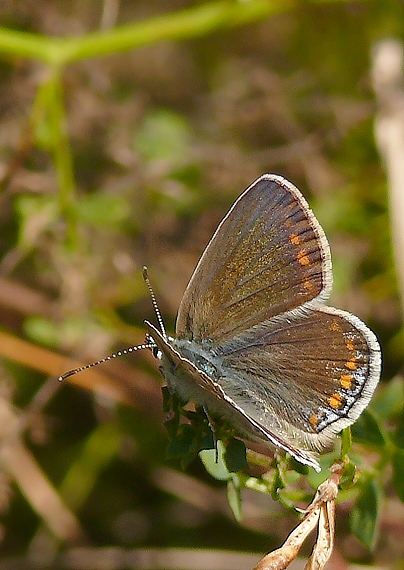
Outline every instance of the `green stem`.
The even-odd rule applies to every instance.
[[[43,86],[47,91],[47,98],[49,125],[51,132],[53,156],[57,178],[59,193],[60,214],[66,220],[67,228],[67,241],[70,247],[75,249],[78,237],[77,232],[76,207],[76,188],[75,184],[73,162],[67,130],[65,109],[64,108],[64,95],[60,75],[56,72],[47,83]]]
[[[81,37],[59,38],[45,37],[41,35],[10,30],[0,27],[0,53],[37,59],[57,67],[61,67],[74,61],[125,51],[166,40],[180,40],[205,35],[215,30],[235,27],[261,20],[274,14],[283,12],[296,5],[296,0],[219,0],[189,9],[154,17],[150,19],[122,26],[106,32],[94,32]]]

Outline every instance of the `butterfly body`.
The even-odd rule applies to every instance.
[[[221,366],[219,357],[212,357],[213,350],[202,352],[200,346],[168,337],[164,339],[160,332],[149,322],[145,320],[145,326],[160,352],[158,357],[161,361],[159,369],[166,382],[170,391],[178,396],[184,402],[194,402],[205,409],[212,418],[225,422],[234,428],[237,434],[252,441],[276,448],[286,449],[287,443],[282,441],[279,436],[274,436],[270,430],[265,427],[265,416],[269,415],[268,410],[264,411],[260,421],[256,421],[245,412],[243,406],[251,405],[253,401],[253,394],[248,391],[248,384],[243,378],[234,376],[229,377],[220,374]],[[287,449],[300,462],[311,466],[318,470],[318,463],[314,456],[308,451],[302,452],[290,444]],[[236,397],[238,404],[227,394],[238,386]]]
[[[291,183],[276,175],[262,175],[240,196],[219,226],[204,252],[185,291],[178,313],[175,338],[170,338],[146,321],[147,334],[158,349],[161,360],[160,369],[170,389],[186,401],[190,400],[203,407],[215,418],[224,418],[244,437],[286,450],[296,459],[319,470],[316,454],[331,447],[336,433],[353,422],[367,405],[378,382],[381,365],[380,347],[375,336],[360,319],[349,313],[324,305],[332,286],[331,257],[325,234],[302,195]]]

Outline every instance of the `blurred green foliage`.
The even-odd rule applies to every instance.
[[[64,556],[76,545],[115,546],[122,549],[201,548],[265,552],[280,545],[296,520],[292,506],[310,501],[313,491],[326,476],[280,459],[263,480],[260,476],[269,466],[255,463],[251,474],[245,468],[243,447],[231,440],[219,447],[220,463],[212,449],[213,438],[207,418],[188,410],[183,424],[179,409],[165,422],[171,442],[163,430],[158,372],[147,354],[106,365],[103,370],[122,397],[119,403],[104,394],[96,381],[93,393],[70,385],[58,385],[54,377],[71,367],[67,360],[56,374],[50,355],[62,352],[89,362],[127,344],[143,343],[142,320],[153,315],[140,270],[147,263],[167,328],[172,331],[180,298],[200,254],[224,213],[244,188],[263,172],[276,172],[295,182],[310,202],[332,245],[335,280],[332,303],[360,315],[379,335],[384,355],[383,379],[373,402],[354,427],[349,467],[337,510],[337,549],[348,561],[393,565],[404,558],[402,535],[404,400],[402,370],[404,348],[399,298],[390,239],[386,179],[373,139],[375,105],[370,80],[371,45],[388,36],[404,40],[404,5],[400,0],[322,1],[229,0],[213,2],[54,2],[4,3],[0,6],[0,113],[1,214],[0,309],[1,332],[30,343],[10,354],[3,339],[0,409],[4,409],[0,487],[2,568],[80,567]],[[43,488],[60,498],[59,511],[44,497],[43,511],[35,504],[34,465],[41,471]],[[26,480],[14,465],[14,438],[21,444],[33,470]],[[225,501],[226,486],[230,505],[240,524],[235,522]],[[35,352],[39,344],[49,348],[48,356]],[[338,453],[321,458],[327,468]],[[392,512],[402,513],[390,524]],[[382,512],[383,501],[393,508]]]

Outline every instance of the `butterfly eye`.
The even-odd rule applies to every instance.
[[[162,354],[161,350],[157,347],[153,338],[150,334],[147,333],[145,337],[145,342],[146,346],[150,349],[152,353],[155,358],[161,360],[162,356]]]
[[[157,359],[161,360],[162,356],[162,351],[157,348],[159,347],[155,346],[152,346],[154,347],[151,347],[152,352],[154,357]]]

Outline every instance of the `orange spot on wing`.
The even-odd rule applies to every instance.
[[[310,265],[310,261],[308,256],[307,255],[305,250],[303,249],[298,252],[297,257],[298,260],[301,265],[304,266]]]
[[[301,244],[300,239],[296,234],[291,234],[289,237],[289,239],[292,244],[297,246]]]
[[[333,320],[330,324],[330,330],[333,332],[337,332],[341,331],[341,328],[338,322],[334,321]]]
[[[309,291],[310,291],[314,289],[314,285],[313,284],[310,280],[305,280],[303,284],[303,288]]]
[[[319,420],[318,416],[315,414],[314,414],[309,418],[309,423],[314,427],[318,425]]]
[[[353,341],[349,339],[350,340],[347,340],[346,344],[347,348],[349,351],[353,351],[355,347],[354,348],[354,344]]]
[[[344,402],[344,398],[338,393],[334,393],[328,400],[329,403],[332,408],[336,409],[341,408]]]
[[[353,382],[353,378],[351,374],[342,374],[340,378],[340,383],[343,388],[347,389],[351,389]]]
[[[358,367],[358,365],[356,361],[356,357],[352,357],[350,360],[345,363],[345,367],[353,371],[357,369]]]

